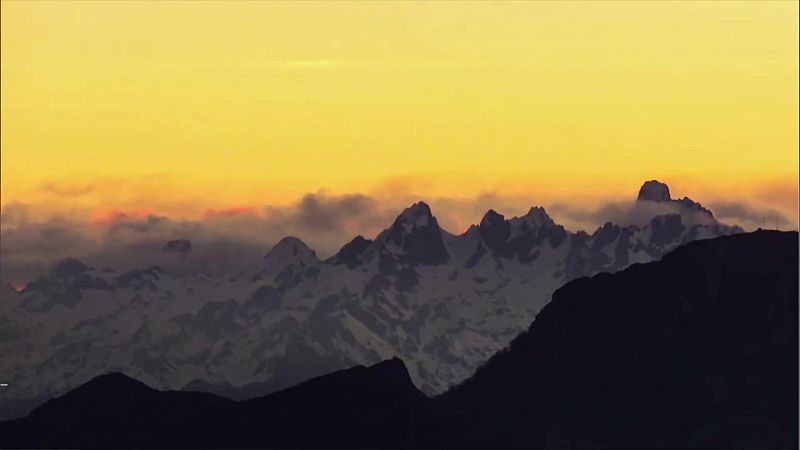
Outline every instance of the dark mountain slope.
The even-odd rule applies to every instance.
[[[265,397],[241,402],[236,402],[209,394],[196,392],[158,391],[118,373],[99,377],[61,397],[47,402],[25,418],[0,423],[0,448],[135,448],[283,447],[342,447],[353,446],[380,447],[389,441],[395,445],[410,445],[414,436],[412,423],[416,411],[425,410],[428,399],[414,387],[402,361],[393,359],[368,367],[359,366],[327,375]]]
[[[191,446],[203,438],[206,430],[213,430],[216,416],[224,414],[235,402],[209,394],[193,392],[157,391],[118,372],[98,377],[59,398],[54,399],[35,409],[28,417],[0,423],[0,448],[27,447],[51,448],[56,447],[84,448],[101,447],[132,448],[152,446],[155,441],[165,447]]]
[[[631,267],[619,273],[575,280],[558,290],[527,331],[515,339],[508,350],[493,357],[473,378],[440,397],[438,416],[428,433],[431,445],[454,447],[615,447],[788,448],[797,446],[798,288],[798,234],[764,231],[690,243],[665,256],[662,261]]]
[[[426,405],[431,401],[414,386],[402,361],[396,358],[366,368],[361,366],[327,375],[265,397],[242,402],[237,409],[240,440],[220,442],[225,445],[256,447],[267,445],[271,447],[368,447],[373,448],[406,446],[413,445],[416,441],[413,431],[417,412],[427,409]]]

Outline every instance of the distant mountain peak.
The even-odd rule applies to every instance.
[[[285,236],[279,241],[275,245],[275,247],[292,245],[293,246],[307,246],[301,239],[294,236]]]
[[[264,257],[265,268],[263,273],[267,276],[283,280],[290,278],[299,272],[310,267],[317,265],[320,261],[315,251],[310,248],[301,240],[293,236],[287,236],[282,239],[271,248]]]
[[[649,180],[644,183],[640,189],[637,199],[637,202],[645,201],[658,203],[662,205],[671,205],[671,210],[683,216],[684,223],[698,223],[706,225],[713,225],[717,222],[711,211],[699,203],[685,196],[681,198],[672,199],[668,185],[657,180]]]
[[[190,241],[186,239],[178,239],[176,240],[170,240],[165,243],[161,250],[163,252],[169,252],[178,253],[183,255],[187,254],[192,251],[192,246]]]
[[[422,264],[439,264],[447,261],[449,256],[442,240],[442,231],[436,219],[432,214],[430,207],[422,200],[404,209],[389,228],[383,231],[375,241],[398,247],[402,251],[395,255],[408,262],[414,262]]]
[[[503,214],[498,213],[493,209],[489,209],[485,214],[480,222],[480,226],[483,227],[490,226],[495,224],[504,222],[505,218]]]
[[[491,208],[483,217],[478,228],[480,234],[487,246],[492,249],[497,249],[504,245],[510,235],[510,225],[503,215],[498,213]]]
[[[401,223],[408,224],[413,224],[419,227],[428,225],[435,221],[429,205],[422,201],[419,201],[404,209],[395,221],[395,224]]]
[[[360,235],[358,235],[340,249],[332,259],[335,264],[345,264],[349,267],[354,267],[359,263],[359,258],[370,245],[373,241],[365,238]]]
[[[419,201],[404,209],[396,218],[392,224],[387,230],[394,233],[407,234],[415,230],[430,228],[438,231],[439,227],[438,223],[431,210],[428,204],[422,201]]]
[[[656,201],[654,202],[670,201],[671,199],[670,193],[668,185],[657,180],[649,180],[643,184],[639,191],[637,199],[639,201]]]
[[[39,292],[43,294],[47,300],[40,304],[32,303],[26,304],[25,308],[31,311],[47,311],[57,303],[67,307],[74,307],[82,298],[80,291],[84,289],[101,290],[109,290],[113,289],[104,279],[92,276],[93,268],[74,258],[60,260],[50,271],[49,275],[41,277],[27,283],[21,293]]]
[[[526,215],[522,216],[522,219],[526,222],[531,225],[538,226],[552,226],[556,224],[551,217],[547,213],[544,207],[534,206],[536,207],[531,207]]]
[[[271,248],[269,252],[264,257],[265,260],[276,259],[276,258],[283,259],[290,257],[301,257],[306,256],[316,258],[316,252],[310,248],[299,238],[292,236],[288,236],[283,238]]]
[[[531,207],[525,215],[506,220],[504,216],[491,209],[484,215],[478,228],[484,237],[497,242],[504,242],[515,233],[524,233],[536,229],[552,227],[556,225],[552,218],[548,215],[543,207]]]

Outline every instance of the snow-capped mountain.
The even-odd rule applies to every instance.
[[[396,356],[403,358],[416,385],[428,394],[438,393],[471,375],[477,367],[525,330],[553,292],[566,281],[603,271],[616,271],[634,263],[654,260],[684,242],[742,231],[717,222],[709,211],[690,199],[672,200],[667,186],[652,180],[643,186],[637,202],[667,204],[671,213],[654,217],[648,224],[623,226],[607,223],[591,234],[567,231],[538,206],[523,216],[508,219],[492,210],[462,235],[453,235],[440,228],[428,205],[420,201],[407,208],[373,240],[358,236],[324,262],[298,238],[286,237],[267,253],[261,265],[243,273],[174,275],[156,266],[124,273],[92,268],[77,260],[65,260],[17,294],[12,288],[0,290],[0,372],[9,386],[0,392],[3,418],[21,414],[41,400],[64,392],[101,374],[117,370],[157,388],[206,390],[234,397],[245,397],[274,391],[326,373],[360,364],[369,365]],[[190,252],[191,243],[165,244],[167,251]]]
[[[256,275],[255,280],[273,281],[280,282],[287,280],[291,278],[298,273],[310,268],[318,265],[320,261],[315,252],[309,248],[306,244],[296,237],[289,236],[284,238],[275,245],[264,257],[264,268]]]

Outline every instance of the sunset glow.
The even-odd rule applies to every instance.
[[[735,197],[796,216],[798,122],[797,2],[496,3],[230,2],[40,2],[2,3],[2,205],[25,203],[36,214],[94,215],[98,210],[131,209],[187,218],[292,203],[308,192],[364,193],[380,199],[406,195],[468,199],[485,192],[522,197],[536,204],[629,197],[645,178],[668,180],[675,190],[705,202]],[[451,219],[470,224],[480,217]]]
[[[799,1],[678,0],[0,0],[0,388],[0,448],[648,448],[797,448],[797,335],[800,49]]]

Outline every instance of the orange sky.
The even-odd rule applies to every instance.
[[[579,203],[631,198],[645,178],[668,181],[674,192],[705,202],[734,200],[777,209],[796,220],[798,165],[798,2],[494,2],[385,2],[2,2],[2,119],[0,205],[27,203],[36,215],[68,214],[99,221],[114,211],[145,211],[198,219],[222,211],[259,211],[266,204],[290,204],[307,192],[364,193],[386,201],[408,196],[470,199],[487,192],[532,204]],[[453,222],[479,220],[466,213]]]

